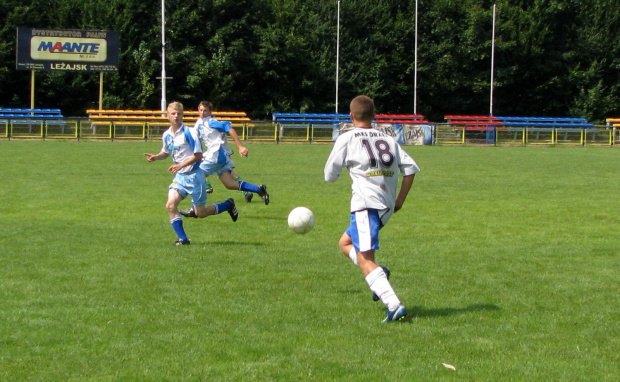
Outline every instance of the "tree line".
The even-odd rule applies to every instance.
[[[273,112],[348,112],[348,101],[358,93],[373,96],[379,113],[413,113],[414,109],[433,121],[442,121],[445,114],[490,114],[492,39],[495,35],[493,110],[494,115],[579,116],[599,123],[609,116],[620,116],[620,0],[418,0],[418,28],[415,32],[416,0],[341,0],[338,14],[338,0],[166,0],[165,4],[166,24],[166,72],[172,79],[167,82],[167,99],[180,101],[193,110],[200,100],[210,100],[218,110],[244,110],[254,119],[270,119]],[[123,0],[4,0],[0,7],[0,107],[28,107],[30,103],[30,72],[15,70],[16,27],[109,30],[120,32],[120,70],[104,76],[103,108],[159,109],[161,92],[161,2]],[[35,107],[59,107],[65,116],[85,116],[86,108],[98,108],[99,84],[98,73],[36,72]],[[417,89],[415,88],[415,38],[417,34]],[[493,31],[493,3],[497,4],[496,26]],[[336,94],[337,53],[338,57],[338,98]]]

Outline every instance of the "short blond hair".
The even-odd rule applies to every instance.
[[[174,101],[170,103],[169,102],[168,109],[171,109],[175,110],[180,114],[182,114],[184,109],[183,106],[183,104],[177,101]]]
[[[374,108],[374,101],[369,97],[365,95],[359,95],[352,100],[350,104],[350,111],[355,119],[359,121],[370,122],[374,119],[375,115]]]

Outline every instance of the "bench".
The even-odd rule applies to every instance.
[[[418,114],[375,114],[375,122],[378,123],[401,124],[426,124],[430,122],[422,115]]]
[[[596,139],[597,130],[593,124],[588,122],[586,118],[560,117],[497,116],[465,115],[446,115],[447,125],[460,129],[457,137],[465,144],[466,131],[474,130],[466,136],[472,141],[483,141],[488,144],[496,144],[500,141],[512,141],[524,144],[532,144],[536,143],[545,144],[585,144],[587,135],[592,137],[591,141]],[[501,138],[514,137],[506,140]]]
[[[348,114],[324,113],[282,113],[278,112],[272,114],[273,123],[287,123],[291,122],[294,123],[307,124],[318,123],[316,124],[325,123],[330,123],[351,122],[350,118]]]
[[[456,127],[454,141],[461,143],[465,143],[467,138],[468,139],[473,142],[482,142],[488,144],[494,144],[496,141],[495,131],[497,127],[502,125],[502,122],[498,120],[495,116],[479,115],[445,115],[444,118],[449,126]]]
[[[27,108],[0,108],[0,118],[7,119],[55,119],[64,118],[60,110],[61,109],[43,109],[37,108],[33,109]]]
[[[446,119],[448,124],[454,126],[460,126],[464,127],[469,130],[482,130],[493,129],[497,126],[503,123],[493,116],[473,115],[445,115],[443,119]]]
[[[448,125],[459,126],[464,126],[469,129],[492,129],[498,126],[513,127],[539,127],[556,128],[560,127],[575,128],[588,128],[593,127],[593,123],[588,123],[586,118],[545,117],[495,116],[463,115],[445,115]]]
[[[166,112],[158,110],[115,109],[87,109],[86,112],[89,119],[105,120],[145,121],[143,122],[156,121],[162,121],[167,122]],[[212,116],[217,119],[229,121],[233,123],[241,123],[248,122],[251,120],[244,111],[213,111]],[[198,111],[185,110],[184,113],[184,121],[195,121],[198,117]]]
[[[558,117],[523,117],[501,116],[497,116],[496,118],[501,121],[504,126],[513,127],[530,127],[553,128],[590,128],[595,126],[591,123],[588,123],[586,118]]]
[[[303,140],[311,142],[314,141],[333,141],[339,134],[341,123],[352,123],[351,119],[349,114],[337,113],[279,113],[272,113],[272,118],[276,133],[280,140]],[[388,130],[392,133],[402,135],[403,125],[420,125],[429,123],[423,115],[415,114],[376,114],[373,122],[377,124],[387,124],[394,125]]]
[[[616,128],[620,127],[620,118],[607,118],[606,120],[606,124],[608,128]]]
[[[170,125],[165,111],[157,110],[123,109],[87,109],[88,121],[83,121],[80,128],[82,132],[81,136],[93,138],[109,137],[115,139],[134,139],[141,140],[150,138],[157,139]],[[240,138],[244,140],[245,129],[250,119],[244,111],[212,111],[212,116],[217,119],[231,122],[234,127],[241,127],[242,131],[239,132]],[[183,122],[193,126],[198,118],[198,110],[186,110],[183,114]]]
[[[301,140],[309,142],[316,141],[332,141],[335,133],[338,129],[341,122],[351,122],[350,118],[348,114],[327,113],[289,113],[277,112],[272,114],[272,119],[277,139],[277,141],[299,141]]]
[[[351,122],[349,114],[323,113],[273,113],[273,119],[274,123],[289,123],[312,124],[323,124],[347,122]],[[429,123],[423,115],[405,114],[376,114],[374,122],[379,123],[404,124],[424,124]]]
[[[4,137],[27,138],[44,138],[44,130],[47,125],[60,121],[64,118],[60,109],[34,108],[0,108],[0,136]]]

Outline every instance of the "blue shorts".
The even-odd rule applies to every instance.
[[[230,160],[223,164],[217,163],[207,162],[203,161],[200,165],[200,168],[204,173],[207,176],[215,174],[219,175],[226,171],[232,172],[232,169],[230,165]]]
[[[206,184],[206,179],[202,170],[198,169],[187,173],[177,173],[169,187],[169,189],[176,189],[182,197],[185,198],[190,194],[192,197],[192,204],[200,206],[205,205],[207,201]]]
[[[356,251],[357,252],[365,252],[379,249],[379,232],[383,226],[379,215],[379,211],[375,209],[368,209],[366,210],[352,212],[350,216],[350,225],[346,232],[351,238]]]

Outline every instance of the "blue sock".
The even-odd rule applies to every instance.
[[[259,192],[259,188],[258,186],[244,181],[240,181],[239,183],[239,187],[238,189],[242,191],[246,191],[250,192],[257,193]]]
[[[188,239],[183,227],[183,223],[182,218],[179,216],[170,220],[170,222],[179,239],[184,240],[188,240]]]
[[[225,201],[220,203],[214,204],[215,210],[215,214],[219,214],[226,211],[230,210],[232,206],[232,202],[231,204],[228,200]]]
[[[236,179],[239,183],[240,185],[243,180],[239,175]],[[243,194],[246,195],[247,195],[248,191],[243,191]]]

